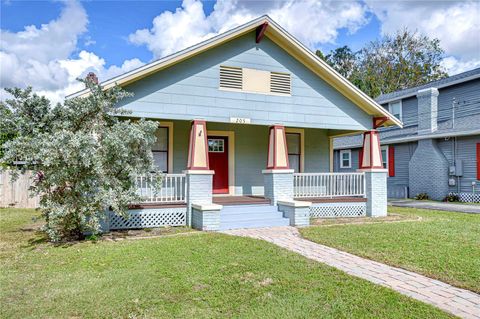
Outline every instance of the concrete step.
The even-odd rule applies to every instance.
[[[268,212],[264,212],[246,213],[240,212],[225,214],[221,211],[220,218],[221,222],[223,221],[228,222],[232,221],[255,220],[272,219],[283,218],[283,213],[278,211],[266,211]]]
[[[285,226],[289,226],[289,220],[285,218],[273,218],[275,219],[270,219],[254,220],[256,219],[242,221],[222,222],[220,224],[220,230],[238,229],[245,228],[261,228],[266,227]]]
[[[222,213],[229,214],[235,214],[239,213],[246,214],[254,214],[258,212],[276,212],[278,207],[266,204],[264,205],[239,205],[227,206],[223,206],[222,211]]]

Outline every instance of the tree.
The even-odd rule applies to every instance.
[[[317,55],[324,60],[338,72],[344,77],[348,79],[352,77],[357,71],[357,57],[355,53],[347,46],[343,46],[332,51],[325,56],[320,50],[315,51]]]
[[[438,39],[431,39],[426,36],[404,29],[393,35],[387,35],[380,40],[372,41],[359,51],[354,53],[347,47],[339,48],[324,56],[324,60],[345,77],[367,94],[374,98],[380,95],[424,84],[448,76],[440,64],[444,52]]]
[[[40,206],[46,221],[45,230],[51,240],[56,241],[82,238],[85,232],[99,232],[100,224],[106,213],[106,208],[110,207],[117,213],[127,217],[128,205],[139,199],[135,192],[136,176],[151,171],[153,167],[151,147],[155,140],[156,122],[141,119],[137,121],[122,120],[117,116],[128,114],[115,107],[118,101],[130,94],[117,87],[106,90],[88,79],[85,83],[90,90],[90,94],[86,97],[74,98],[52,107],[47,99],[32,93],[32,89],[6,89],[14,98],[0,103],[0,110],[10,110],[0,121],[0,127],[13,127],[17,135],[12,140],[5,142],[2,163],[8,164],[20,159],[26,163],[19,170],[15,170],[14,178],[20,171],[32,170],[36,172],[35,178],[31,191],[41,196]]]

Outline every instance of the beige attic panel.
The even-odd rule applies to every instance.
[[[257,70],[253,69],[243,68],[243,90],[248,92],[269,93],[270,91],[270,72],[268,71]]]

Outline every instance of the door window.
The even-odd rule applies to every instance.
[[[208,139],[208,150],[209,152],[222,153],[224,152],[224,139]]]

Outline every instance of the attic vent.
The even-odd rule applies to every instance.
[[[287,94],[291,94],[291,79],[290,74],[274,72],[270,72],[270,92],[275,93]]]
[[[227,66],[220,66],[220,87],[222,88],[226,88],[242,90],[242,81],[243,77],[242,73],[242,68],[233,67]]]

